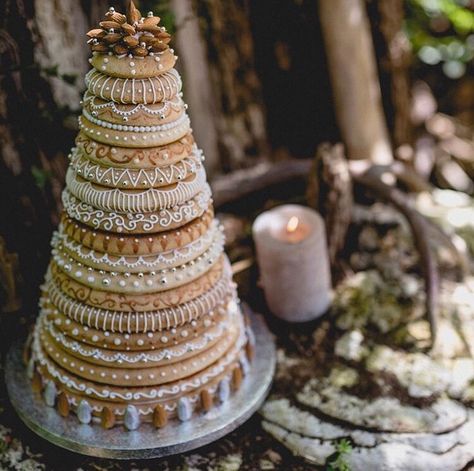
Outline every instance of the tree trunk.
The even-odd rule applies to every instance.
[[[348,157],[354,159],[369,159],[376,163],[389,163],[393,158],[381,102],[380,86],[375,63],[375,55],[366,12],[363,0],[335,0],[331,1],[319,0],[319,12],[328,60],[336,110],[336,115],[347,150]]]
[[[209,174],[214,173],[219,167],[218,131],[216,99],[210,79],[209,63],[207,57],[207,47],[199,27],[199,21],[192,8],[192,0],[172,0],[171,7],[175,15],[176,31],[176,48],[180,58],[178,64],[182,71],[185,94],[184,98],[189,105],[189,112],[194,132],[198,146],[203,149],[206,157],[206,168]]]
[[[267,141],[260,83],[255,71],[253,38],[250,28],[248,8],[246,0],[217,0],[210,2],[196,2],[196,14],[201,19],[202,31],[206,41],[211,83],[217,106],[216,121],[221,169],[226,171],[246,166],[252,163],[252,159],[265,155],[267,150]],[[194,45],[188,42],[188,47],[193,49]],[[197,115],[200,110],[195,110]]]
[[[18,296],[22,301],[24,311],[34,316],[38,287],[43,277],[50,251],[49,240],[53,229],[57,223],[60,206],[60,192],[63,187],[67,153],[72,145],[77,126],[75,113],[84,87],[83,76],[88,67],[85,34],[89,25],[106,11],[105,1],[96,2],[87,9],[80,2],[47,0],[8,0],[0,3],[0,195],[3,213],[0,219],[0,238],[4,255],[0,257],[0,266],[2,290],[7,293],[7,306],[10,311],[15,304],[10,301]],[[12,260],[18,260],[22,281],[21,286],[13,273]]]
[[[378,2],[378,7],[380,14],[380,30],[384,37],[386,48],[386,54],[385,59],[382,63],[384,68],[386,68],[390,75],[391,94],[391,101],[393,108],[393,135],[394,145],[398,147],[403,144],[410,143],[412,139],[413,126],[411,120],[411,98],[409,72],[409,67],[411,63],[411,48],[408,39],[403,31],[404,9],[404,0],[392,0],[386,1]]]

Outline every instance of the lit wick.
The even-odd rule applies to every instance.
[[[286,229],[288,233],[292,233],[295,232],[299,224],[299,220],[298,217],[294,216],[292,216],[289,220],[287,224]]]
[[[298,243],[305,239],[309,235],[310,229],[306,224],[300,222],[299,218],[296,216],[291,216],[286,225],[286,232],[283,237],[285,241],[292,243]]]

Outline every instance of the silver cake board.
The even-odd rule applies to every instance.
[[[18,343],[12,346],[8,354],[5,370],[5,377],[10,400],[17,413],[27,426],[39,435],[54,444],[75,452],[95,457],[121,459],[146,459],[168,456],[188,451],[209,444],[234,430],[248,419],[262,404],[271,386],[276,360],[276,351],[273,338],[261,315],[251,314],[249,316],[255,337],[255,353],[249,373],[244,377],[240,389],[232,395],[226,403],[215,407],[211,411],[194,416],[187,422],[171,421],[162,429],[156,429],[150,424],[142,424],[137,431],[127,431],[121,426],[106,430],[99,425],[84,425],[79,423],[74,414],[66,418],[61,417],[55,408],[47,407],[40,396],[33,392],[22,357],[23,345]]]

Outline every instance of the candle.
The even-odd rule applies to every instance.
[[[319,214],[307,207],[296,205],[284,205],[265,212],[258,216],[253,225],[253,235],[256,247],[258,264],[260,269],[260,277],[268,306],[273,313],[282,319],[293,322],[309,321],[320,316],[328,309],[331,298],[331,285],[328,254],[324,222]]]

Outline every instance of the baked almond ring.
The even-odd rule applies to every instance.
[[[215,220],[209,230],[203,236],[180,249],[176,249],[149,256],[117,256],[95,251],[76,242],[63,233],[55,232],[52,239],[53,255],[58,255],[64,259],[96,270],[111,271],[122,273],[143,273],[153,271],[157,272],[162,270],[180,266],[205,255],[214,243],[223,246],[224,237],[220,227]]]
[[[113,77],[104,74],[92,68],[85,76],[85,82],[88,90],[92,95],[121,104],[150,104],[157,103],[174,98],[181,92],[182,86],[182,81],[180,76],[174,68],[158,76],[140,79],[134,78],[133,79]]]
[[[221,405],[217,395],[219,384],[224,381],[232,382],[232,371],[241,368],[237,354],[233,361],[226,366],[223,371],[215,375],[204,384],[200,378],[210,376],[205,373],[196,375],[189,380],[182,380],[166,388],[167,391],[179,391],[182,387],[192,383],[200,385],[193,388],[186,388],[187,392],[176,395],[171,398],[167,394],[164,399],[155,395],[156,399],[138,402],[132,399],[111,401],[110,399],[97,399],[79,390],[98,391],[94,384],[79,380],[76,376],[66,373],[58,368],[52,375],[44,365],[39,365],[37,369],[44,383],[51,381],[60,383],[61,389],[67,399],[67,413],[77,413],[78,404],[83,401],[90,407],[93,422],[100,423],[107,428],[124,422],[124,416],[128,405],[132,402],[138,413],[141,422],[147,423],[155,421],[155,408],[160,408],[162,412],[161,427],[165,426],[168,421],[177,418],[178,401],[180,397],[189,401],[195,414],[201,411],[207,411],[214,406]],[[206,402],[204,407],[202,400],[205,392]],[[63,383],[56,378],[63,380],[68,376],[68,380]],[[73,384],[81,385],[81,388],[73,388]],[[113,391],[108,394],[117,396]],[[58,404],[58,411],[62,406]],[[105,414],[108,419],[103,419]]]
[[[88,136],[80,130],[75,141],[78,151],[91,161],[105,166],[118,167],[124,167],[132,169],[163,167],[174,164],[195,153],[196,148],[193,136],[189,133],[180,139],[163,146],[144,148],[134,148],[120,147],[99,142]]]
[[[50,307],[48,303],[52,303],[52,310],[56,309],[71,319],[71,324],[65,323],[65,325],[72,325],[75,322],[89,329],[116,332],[120,334],[147,334],[151,332],[159,332],[167,330],[176,329],[181,326],[198,320],[202,317],[211,316],[232,298],[236,298],[235,285],[232,281],[229,267],[225,267],[221,277],[211,288],[200,295],[184,303],[174,306],[152,311],[141,312],[108,310],[90,306],[68,296],[51,280],[46,284],[47,290],[41,299],[42,305]],[[110,348],[114,348],[115,342],[107,342]],[[167,343],[169,339],[165,338],[163,343]]]
[[[185,136],[190,130],[190,121],[188,116],[184,114],[174,121],[169,123],[152,126],[134,126],[114,124],[99,120],[89,115],[85,109],[82,114],[78,119],[80,129],[88,136],[96,141],[104,143],[112,146],[132,148],[145,148],[161,146],[171,143]]]
[[[52,279],[58,288],[68,297],[92,307],[113,311],[142,312],[160,310],[186,303],[200,296],[211,289],[213,285],[222,277],[224,266],[228,262],[223,254],[218,262],[213,265],[209,271],[192,282],[170,290],[147,294],[128,294],[114,293],[90,288],[72,279],[63,272],[54,264],[49,265]]]
[[[178,228],[203,215],[211,203],[211,191],[207,182],[202,190],[196,196],[182,204],[169,208],[164,208],[156,212],[136,213],[111,212],[96,208],[79,200],[66,189],[62,192],[62,200],[64,208],[69,217],[93,228],[115,233],[142,234],[162,232]]]
[[[141,79],[155,77],[164,74],[174,67],[177,59],[172,49],[168,48],[161,52],[157,52],[142,58],[130,57],[128,55],[118,56],[113,54],[94,52],[89,60],[90,64],[97,70],[109,76],[113,77]]]
[[[58,232],[67,234],[70,238],[84,246],[100,252],[106,252],[110,255],[122,256],[133,255],[153,255],[183,247],[195,241],[206,233],[210,227],[214,217],[213,209],[210,205],[203,215],[193,220],[181,227],[174,230],[164,231],[148,235],[138,234],[133,235],[127,234],[115,234],[93,229],[69,217],[63,212]]]
[[[123,124],[135,126],[150,126],[172,122],[179,118],[184,112],[187,107],[179,94],[169,100],[163,100],[162,102],[151,104],[120,104],[113,101],[108,101],[95,96],[88,92],[86,92],[83,99],[83,107],[91,116],[104,121],[117,124]]]
[[[86,180],[106,187],[128,189],[138,189],[159,188],[174,184],[185,180],[190,176],[196,173],[203,167],[202,162],[202,153],[196,149],[190,155],[175,163],[162,167],[156,167],[139,169],[119,168],[100,165],[85,157],[76,147],[69,156],[70,162],[70,167],[75,171],[77,175],[83,176]]]
[[[37,332],[43,351],[52,362],[68,372],[76,375],[86,380],[110,386],[126,387],[130,388],[138,385],[145,386],[157,386],[176,381],[194,375],[207,368],[228,352],[236,342],[240,334],[242,326],[235,321],[229,323],[224,334],[219,340],[203,350],[190,357],[173,364],[165,364],[161,366],[151,366],[140,368],[125,368],[121,365],[102,366],[91,361],[86,361],[70,354],[52,342],[42,329],[41,324],[37,326]]]
[[[71,356],[83,361],[110,368],[119,367],[123,369],[128,369],[158,367],[169,365],[188,359],[207,350],[223,340],[223,336],[227,333],[230,320],[224,319],[202,332],[179,343],[163,346],[159,344],[158,337],[155,341],[158,347],[152,350],[129,350],[124,344],[121,350],[112,350],[102,346],[100,338],[94,346],[81,341],[77,341],[68,337],[50,321],[42,317],[41,333],[44,337],[43,346],[52,345],[56,348],[65,351]],[[183,329],[182,332],[188,333],[194,331],[190,326],[189,330]],[[103,332],[99,333],[104,336]]]
[[[214,244],[202,255],[193,260],[175,267],[166,268],[156,271],[143,271],[136,273],[99,270],[90,267],[86,267],[71,257],[66,257],[56,249],[54,249],[51,263],[55,265],[68,276],[72,279],[90,288],[119,293],[128,294],[153,293],[173,289],[188,283],[198,278],[207,272],[220,258],[223,252],[223,244],[221,240]]]
[[[129,212],[134,213],[153,212],[183,204],[198,194],[206,184],[206,174],[203,167],[195,174],[189,176],[184,180],[159,189],[151,188],[143,190],[125,190],[118,188],[110,188],[91,183],[75,173],[70,166],[66,174],[66,188],[79,200],[96,208],[108,211]]]
[[[54,324],[52,327],[62,334],[66,335],[68,340],[75,341],[93,348],[102,348],[107,350],[132,353],[152,351],[156,352],[178,345],[184,345],[188,342],[205,335],[209,330],[225,320],[229,317],[228,312],[232,312],[230,307],[231,303],[228,295],[227,298],[220,301],[214,308],[197,319],[176,327],[159,331],[120,333],[92,328],[72,320],[62,312],[49,299],[41,298],[42,309],[40,314],[49,322]]]
[[[91,407],[94,416],[100,416],[103,408],[107,407],[116,417],[118,422],[122,419],[127,405],[132,403],[138,408],[143,421],[151,421],[155,407],[160,404],[170,418],[176,416],[177,400],[186,396],[194,406],[192,410],[197,411],[203,408],[199,399],[204,388],[210,394],[212,407],[212,398],[217,391],[218,383],[224,379],[231,383],[233,370],[238,367],[243,375],[245,375],[247,360],[242,349],[243,346],[240,337],[238,342],[222,357],[214,364],[194,375],[178,381],[169,383],[158,388],[138,386],[134,388],[123,388],[111,386],[105,386],[83,379],[72,373],[67,372],[59,366],[53,364],[42,351],[38,341],[33,343],[33,352],[35,363],[35,368],[41,375],[41,382],[54,381],[58,386],[59,390],[66,393],[69,405],[74,412],[80,401],[84,398]],[[237,389],[236,385],[232,385]]]

